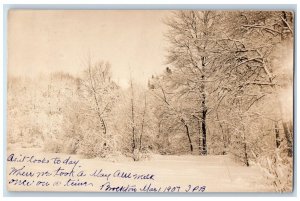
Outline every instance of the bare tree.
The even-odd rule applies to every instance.
[[[179,124],[183,128],[187,138],[186,138],[188,143],[189,149],[191,153],[194,151],[191,136],[189,125],[190,117],[190,102],[185,102],[185,104],[179,101],[176,94],[171,97],[172,92],[169,93],[168,90],[172,91],[174,87],[170,87],[168,83],[169,77],[171,70],[167,68],[165,74],[158,78],[152,79],[150,83],[151,94],[155,97],[158,102],[159,111],[157,111],[160,120],[159,125],[160,131],[162,126],[166,126],[167,128],[166,133],[177,130],[177,132],[181,130],[178,126]]]
[[[83,105],[81,106],[83,114],[87,114],[92,117],[96,118],[93,121],[97,119],[92,125],[98,133],[99,137],[102,139],[100,143],[102,144],[102,149],[111,149],[112,144],[111,143],[112,137],[112,133],[109,133],[108,129],[108,125],[105,119],[109,119],[111,114],[111,110],[113,106],[116,102],[118,98],[118,87],[111,79],[110,64],[102,62],[94,63],[88,57],[87,64],[87,69],[84,71],[82,79],[80,79],[80,84],[79,95],[82,100]]]

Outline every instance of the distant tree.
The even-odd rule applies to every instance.
[[[110,64],[103,62],[93,63],[90,58],[86,62],[86,68],[79,79],[76,94],[73,99],[66,103],[65,115],[64,116],[65,122],[64,126],[65,130],[65,136],[72,142],[70,146],[72,147],[69,152],[81,153],[89,157],[97,157],[95,156],[105,157],[116,150],[115,146],[113,129],[109,130],[112,126],[109,123],[113,117],[112,114],[112,109],[118,100],[119,94],[119,87],[111,80]]]
[[[81,80],[81,86],[80,90],[81,92],[81,96],[86,99],[90,104],[89,109],[94,112],[97,116],[99,120],[100,128],[105,136],[107,132],[107,126],[105,121],[105,117],[110,111],[115,101],[114,92],[117,88],[117,86],[111,79],[110,64],[108,63],[100,62],[92,65],[90,58],[87,62],[87,68],[84,72],[84,76]]]
[[[170,69],[165,71],[167,72],[159,77],[151,79],[150,90],[150,94],[155,98],[157,103],[154,107],[157,107],[156,113],[159,120],[158,124],[159,130],[159,135],[162,135],[163,129],[165,132],[163,135],[169,136],[170,131],[174,135],[184,132],[186,136],[187,144],[191,153],[193,153],[194,150],[192,141],[190,123],[191,125],[191,117],[190,115],[192,107],[192,103],[188,101],[182,102],[178,98],[178,94],[173,93],[174,88],[170,84],[168,76],[170,75]]]

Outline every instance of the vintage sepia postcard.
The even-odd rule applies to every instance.
[[[7,53],[8,57],[7,78],[6,187],[8,191],[117,192],[175,192],[197,193],[214,192],[293,192],[293,150],[294,144],[293,119],[294,17],[294,13],[288,10],[234,10],[230,11],[214,10],[32,10],[12,9],[8,11],[7,32]]]

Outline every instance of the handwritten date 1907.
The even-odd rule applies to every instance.
[[[180,191],[187,192],[204,192],[206,188],[206,186],[195,186],[189,185],[185,188],[180,186],[171,186],[161,187],[157,187],[150,183],[139,189],[141,190],[139,191],[144,192],[182,192]]]

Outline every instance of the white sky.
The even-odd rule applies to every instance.
[[[42,73],[48,73],[56,71],[62,71],[69,72],[76,75],[84,69],[83,62],[87,55],[91,54],[94,61],[104,60],[109,61],[112,65],[113,78],[122,86],[126,87],[130,76],[129,65],[132,70],[133,78],[138,82],[145,85],[149,77],[153,74],[161,72],[164,68],[166,42],[164,35],[168,27],[163,23],[162,19],[168,15],[170,11],[79,11],[23,10],[14,10],[9,12],[8,25],[8,73],[11,75],[20,75],[33,76]]]

